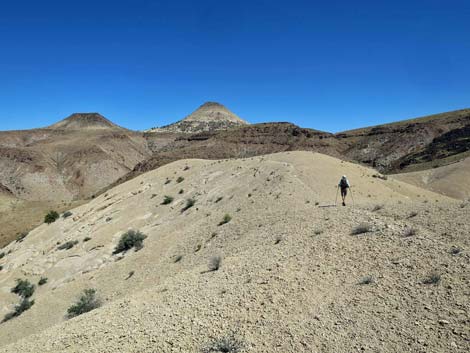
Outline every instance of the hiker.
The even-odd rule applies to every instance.
[[[341,189],[342,205],[345,206],[346,206],[345,201],[347,194],[348,188],[350,188],[350,185],[348,180],[346,176],[344,175],[343,175],[340,180],[338,185]]]

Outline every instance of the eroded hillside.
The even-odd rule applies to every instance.
[[[0,343],[4,352],[37,352],[37,346],[46,352],[197,352],[232,334],[246,351],[254,352],[447,351],[466,352],[469,348],[468,313],[469,262],[468,215],[469,206],[390,178],[384,180],[373,170],[320,154],[308,152],[288,152],[246,159],[213,161],[201,160],[181,160],[144,174],[110,190],[85,205],[72,210],[72,215],[35,229],[22,241],[5,247],[0,279],[2,315],[7,314],[19,298],[10,291],[18,277],[36,284],[42,276],[49,279],[33,293],[34,305],[19,316],[1,324]],[[67,310],[84,288],[95,288],[104,306],[73,319],[65,320]],[[147,235],[142,250],[112,255],[122,233],[130,229],[138,230]],[[334,204],[337,180],[343,174],[347,174],[353,186],[354,206],[349,198],[347,207],[320,207]],[[208,266],[215,255],[222,259],[217,270]],[[188,200],[195,200],[191,208]]]

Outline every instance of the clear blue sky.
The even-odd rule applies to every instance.
[[[99,112],[119,124],[136,130],[172,122],[185,116],[205,101],[218,101],[252,123],[267,121],[290,121],[302,126],[329,131],[337,131],[433,113],[470,107],[470,0],[322,1],[243,1],[176,1],[133,0],[27,1],[0,1],[0,130],[30,128],[48,125],[75,112]]]

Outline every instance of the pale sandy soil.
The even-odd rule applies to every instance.
[[[172,163],[122,184],[73,211],[73,216],[35,229],[20,243],[13,243],[2,250],[8,253],[0,262],[4,267],[0,274],[0,316],[6,314],[19,299],[9,291],[17,278],[26,278],[35,283],[44,275],[49,282],[35,290],[33,307],[20,316],[0,325],[0,352],[199,352],[211,342],[233,332],[243,343],[246,352],[466,352],[470,349],[469,314],[469,263],[470,205],[395,180],[374,178],[374,170],[311,152],[292,152],[240,160],[220,161],[189,160]],[[67,309],[84,288],[96,288],[105,305],[71,320],[64,319]],[[111,254],[121,234],[128,229],[138,229],[148,236],[141,251],[128,251],[123,257]],[[354,204],[346,207],[318,207],[334,204],[337,180],[345,173],[353,185]],[[219,271],[207,272],[209,259],[216,254],[224,257]],[[371,225],[371,232],[352,236],[352,229],[363,223]],[[57,250],[57,244],[76,239],[80,242],[70,250]],[[423,284],[424,278],[435,272],[440,276],[439,284]],[[196,204],[185,212],[181,212],[187,198],[195,198]],[[225,213],[232,216],[230,223],[218,226]],[[165,195],[174,196],[174,201],[168,205],[161,204]],[[372,284],[359,284],[366,276],[372,276]],[[417,231],[414,236],[403,236],[410,227]],[[180,184],[175,181],[180,176],[185,178]]]

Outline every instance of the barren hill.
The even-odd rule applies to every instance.
[[[208,131],[225,130],[234,127],[246,125],[248,123],[240,118],[229,110],[224,106],[215,102],[206,102],[195,111],[180,121],[173,124],[149,130],[148,132],[168,132],[191,133],[198,133]]]
[[[52,129],[75,130],[84,130],[107,129],[123,129],[98,113],[75,113],[65,119],[58,122],[48,127],[48,128]]]
[[[470,151],[470,109],[460,110],[371,127],[353,130],[340,133],[335,135],[345,145],[344,152],[350,159],[376,167],[383,172],[394,173],[407,171],[428,169],[432,167],[448,164],[465,157],[460,154]]]
[[[1,261],[0,284],[1,314],[9,313],[19,297],[9,292],[18,277],[36,283],[43,276],[48,282],[38,287],[32,297],[34,305],[19,316],[1,324],[0,341],[2,352],[57,352],[202,352],[234,335],[233,343],[247,352],[353,352],[441,351],[468,352],[470,339],[468,328],[469,238],[468,208],[448,198],[393,179],[376,178],[377,171],[316,153],[306,152],[287,152],[277,154],[237,160],[180,160],[137,177],[110,190],[84,205],[72,210],[70,217],[36,228],[22,242],[9,244]],[[65,320],[67,310],[85,288],[95,288],[104,306],[73,319]],[[146,234],[142,250],[112,255],[121,235],[130,228]],[[348,198],[349,207],[320,207],[334,204],[337,179],[346,173],[353,186],[354,208]],[[222,257],[217,269],[208,266],[214,256]],[[192,207],[188,207],[188,199],[194,200]]]

